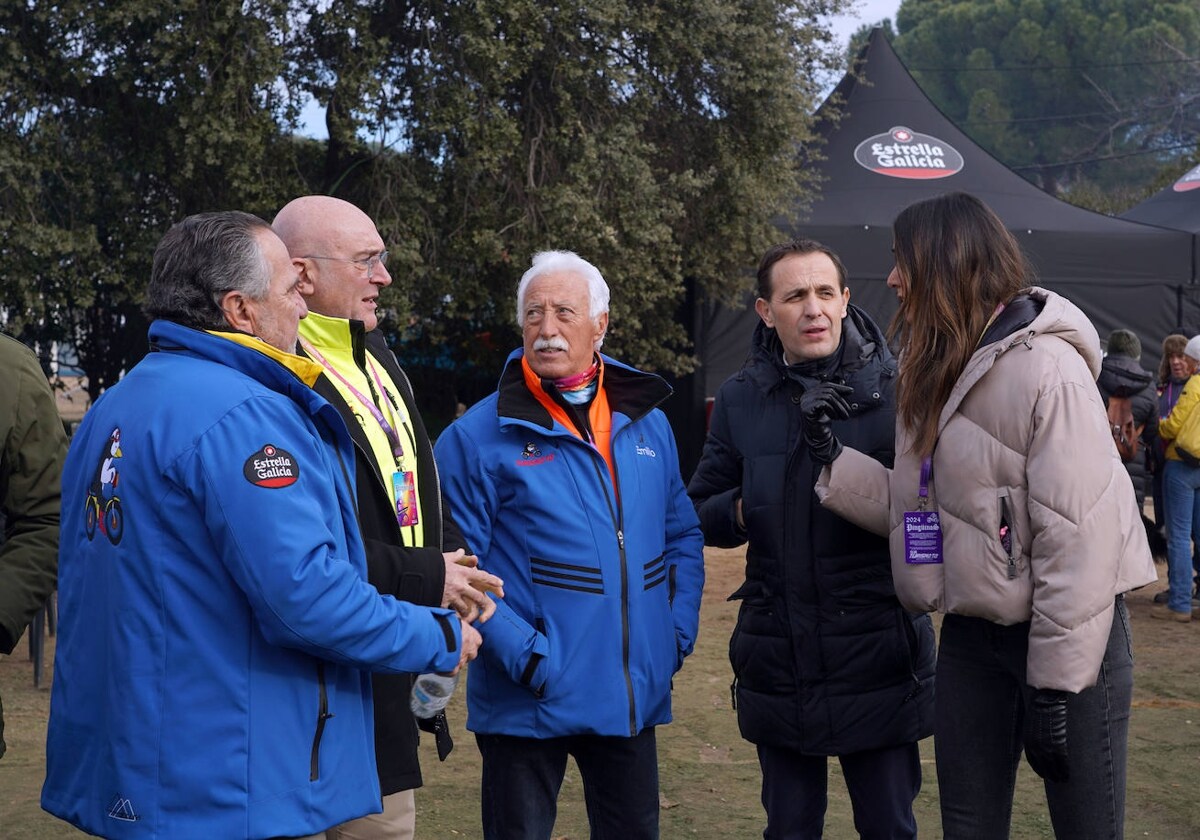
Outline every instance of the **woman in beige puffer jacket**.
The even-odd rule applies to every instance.
[[[823,473],[816,489],[824,504],[859,526],[889,535],[897,596],[908,609],[944,612],[936,679],[935,742],[944,836],[974,840],[1008,837],[1014,783],[1022,747],[1044,783],[1057,837],[1121,837],[1123,823],[1126,741],[1132,686],[1131,644],[1122,593],[1157,579],[1128,475],[1117,455],[1095,380],[1102,362],[1097,332],[1080,310],[1053,292],[1031,287],[1019,246],[992,211],[972,196],[960,192],[916,203],[900,213],[894,227],[896,267],[887,279],[902,301],[891,330],[900,342],[896,462],[892,470],[848,448]],[[940,532],[941,548],[905,544],[906,519]],[[925,513],[917,515],[923,462],[929,464]],[[819,425],[828,415],[815,412],[805,421]]]

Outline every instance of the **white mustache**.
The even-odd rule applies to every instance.
[[[533,348],[534,351],[548,350],[555,350],[568,351],[569,347],[565,340],[559,337],[552,337],[550,338],[542,338],[536,339]]]

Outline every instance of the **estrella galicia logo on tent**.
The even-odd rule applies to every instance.
[[[896,126],[886,133],[872,136],[860,143],[854,151],[854,158],[857,163],[870,171],[890,177],[922,180],[948,177],[962,170],[964,162],[960,153],[946,142],[930,135],[921,134],[903,126]]]
[[[1175,182],[1173,186],[1173,191],[1178,192],[1184,192],[1196,189],[1200,189],[1200,165],[1199,165],[1190,170]]]

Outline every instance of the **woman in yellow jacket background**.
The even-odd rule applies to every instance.
[[[1160,421],[1159,434],[1167,443],[1163,480],[1164,506],[1168,544],[1168,598],[1165,604],[1153,604],[1152,617],[1189,623],[1192,618],[1192,537],[1200,534],[1200,410],[1200,376],[1194,375],[1189,378],[1169,415]],[[1190,339],[1184,349],[1184,355],[1194,361],[1200,361],[1200,334]]]

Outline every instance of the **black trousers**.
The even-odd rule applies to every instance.
[[[557,801],[569,755],[576,760],[582,780],[592,840],[657,840],[659,829],[658,769],[655,730],[651,726],[633,738],[585,735],[540,739],[501,735],[476,734],[476,739],[483,761],[481,801],[484,840],[549,840],[557,814]]]
[[[913,743],[895,747],[838,756],[852,804],[855,827],[863,840],[896,840],[918,837],[912,805],[921,787],[921,776],[918,745]],[[828,782],[827,757],[807,755],[787,749],[759,744],[758,751],[763,776],[762,801],[767,813],[767,826],[763,834],[765,840],[821,840],[826,810]]]

